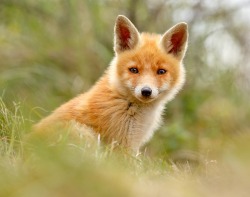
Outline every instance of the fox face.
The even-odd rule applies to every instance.
[[[160,97],[167,97],[170,99],[175,95],[182,86],[185,80],[185,72],[182,64],[182,60],[186,52],[188,35],[187,30],[187,25],[184,23],[180,23],[171,28],[163,35],[143,33],[140,34],[133,24],[124,16],[118,16],[115,27],[114,49],[116,54],[115,60],[113,62],[113,68],[116,80],[115,84],[119,84],[119,89],[121,89],[129,95],[144,103],[148,103],[153,101]]]

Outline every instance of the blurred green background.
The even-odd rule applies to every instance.
[[[168,104],[166,111],[164,124],[151,141],[143,149],[148,155],[176,155],[184,151],[192,151],[213,154],[213,150],[222,147],[225,140],[230,140],[243,135],[248,135],[250,131],[250,106],[249,102],[250,88],[250,68],[249,61],[250,41],[249,37],[250,27],[250,2],[242,0],[238,1],[178,0],[149,0],[145,1],[139,0],[105,0],[101,1],[93,0],[80,1],[76,0],[0,0],[0,94],[5,104],[10,110],[14,110],[14,106],[19,105],[28,127],[50,113],[56,107],[90,88],[106,69],[114,54],[113,49],[113,28],[116,17],[120,14],[127,15],[140,31],[163,33],[169,28],[178,22],[184,21],[188,23],[190,36],[188,51],[184,63],[187,70],[187,83],[175,100]]]

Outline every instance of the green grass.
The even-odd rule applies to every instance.
[[[25,122],[24,118],[21,113],[19,109],[19,104],[15,103],[13,103],[13,111],[9,110],[6,106],[1,97],[0,99],[0,136],[1,142],[0,140],[1,145],[0,148],[2,153],[7,155],[11,155],[15,153],[15,149],[17,144],[21,143],[21,138],[22,140],[24,122]],[[21,146],[17,147],[20,148],[20,147]]]
[[[249,179],[250,171],[249,167],[250,161],[248,151],[250,147],[248,143],[249,136],[239,136],[237,140],[232,141],[228,140],[222,145],[216,147],[216,156],[211,157],[207,155],[197,158],[195,163],[186,161],[176,163],[169,158],[157,157],[151,158],[144,154],[138,157],[120,152],[114,152],[108,147],[102,146],[90,148],[82,144],[75,144],[69,141],[65,141],[52,146],[34,141],[27,141],[25,136],[28,134],[27,128],[30,122],[22,116],[20,109],[20,105],[14,104],[12,109],[8,109],[1,99],[0,118],[1,131],[0,150],[0,196],[84,196],[247,196],[249,189]]]

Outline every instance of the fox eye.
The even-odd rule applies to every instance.
[[[158,75],[162,75],[166,73],[167,71],[164,69],[158,69],[157,72]]]
[[[139,73],[138,69],[133,67],[128,69],[130,70],[129,71],[136,74],[137,73]]]

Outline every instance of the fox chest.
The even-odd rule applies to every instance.
[[[113,103],[113,105],[108,106],[99,108],[98,112],[95,112],[94,120],[91,125],[102,137],[106,142],[111,143],[116,142],[117,144],[137,150],[142,145],[150,139],[153,134],[154,130],[156,130],[160,123],[162,109],[158,106],[137,106],[136,104],[126,103]]]

